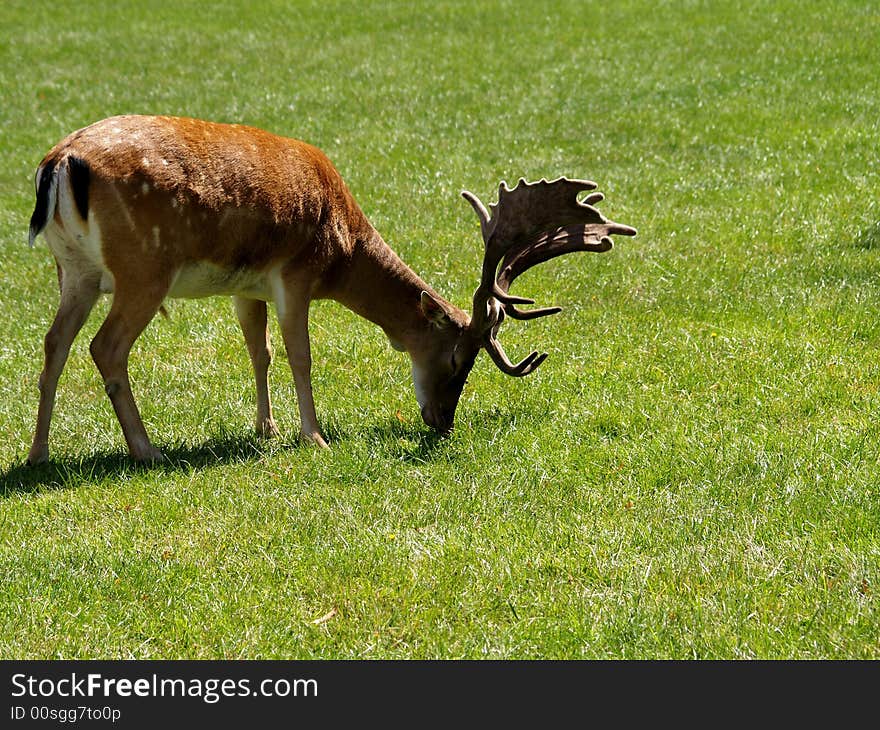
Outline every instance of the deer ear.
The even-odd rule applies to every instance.
[[[426,291],[422,291],[420,302],[421,311],[430,322],[439,328],[445,328],[451,325],[452,321],[445,307],[441,302]]]

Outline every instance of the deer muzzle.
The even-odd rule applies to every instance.
[[[455,408],[446,408],[438,404],[427,404],[421,408],[421,415],[425,424],[437,431],[439,435],[444,436],[450,433],[454,422]]]

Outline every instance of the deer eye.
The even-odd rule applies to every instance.
[[[453,374],[457,373],[459,366],[456,361],[456,357],[458,350],[458,345],[458,344],[454,347],[450,357],[450,364],[451,370]]]

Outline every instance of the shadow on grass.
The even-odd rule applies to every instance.
[[[415,462],[426,462],[443,449],[444,444],[448,441],[448,437],[442,436],[420,423],[415,424],[409,421],[392,417],[382,421],[377,421],[355,432],[344,431],[331,422],[323,425],[322,430],[332,450],[334,445],[354,442],[360,440],[368,441],[374,446],[379,446],[383,453],[392,458]]]
[[[374,425],[364,432],[367,437],[377,443],[383,444],[389,457],[412,463],[426,463],[440,459],[454,461],[472,453],[471,448],[463,448],[463,440],[474,439],[481,441],[494,440],[508,435],[521,424],[529,424],[532,429],[550,418],[545,411],[537,412],[524,402],[517,406],[491,406],[473,411],[468,421],[457,417],[455,429],[449,435],[441,435],[426,426],[392,418]]]
[[[126,479],[139,474],[181,474],[225,464],[250,462],[290,448],[315,448],[295,440],[275,439],[267,441],[251,433],[231,433],[215,437],[196,445],[162,445],[163,461],[151,464],[133,462],[125,450],[52,458],[45,464],[30,466],[24,461],[15,462],[0,474],[0,498],[16,494],[32,493],[44,489],[68,489],[109,479]],[[411,463],[426,463],[456,452],[446,448],[454,435],[442,436],[431,429],[393,418],[364,429],[363,436],[354,436],[329,424],[323,430],[331,446],[363,437],[384,445],[389,456]],[[535,415],[525,409],[508,410],[493,408],[480,413],[478,421],[482,429],[493,431],[525,418],[534,421]]]
[[[153,464],[134,463],[124,450],[58,458],[37,466],[31,466],[24,462],[16,462],[0,475],[0,498],[16,493],[29,493],[44,489],[66,489],[111,478],[123,479],[138,474],[186,473],[217,465],[258,460],[266,453],[277,451],[279,446],[270,446],[256,435],[229,434],[194,445],[171,445],[162,448],[164,460]],[[281,442],[280,447],[296,447],[296,443]]]
[[[390,456],[412,463],[423,463],[431,461],[440,453],[444,451],[443,447],[451,437],[440,435],[435,431],[426,427],[414,427],[410,424],[392,418],[383,423],[371,427],[367,432],[369,437],[387,445]]]
[[[126,479],[139,474],[175,474],[188,473],[219,465],[255,461],[282,450],[294,448],[315,448],[295,439],[289,441],[283,438],[267,441],[251,433],[243,434],[230,433],[193,445],[161,445],[164,461],[151,464],[142,464],[133,461],[125,450],[52,458],[45,464],[31,466],[23,461],[15,462],[0,474],[0,498],[16,494],[26,494],[45,489],[69,489],[110,479]],[[445,440],[428,430],[416,429],[393,419],[384,424],[377,424],[367,430],[368,437],[389,444],[397,457],[412,462],[428,461]],[[331,446],[351,440],[352,436],[330,426],[324,430]]]

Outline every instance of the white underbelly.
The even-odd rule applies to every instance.
[[[262,272],[243,269],[229,269],[210,263],[203,262],[182,267],[175,276],[167,296],[171,298],[198,298],[217,295],[237,295],[257,299],[272,300],[272,295],[266,275]]]

